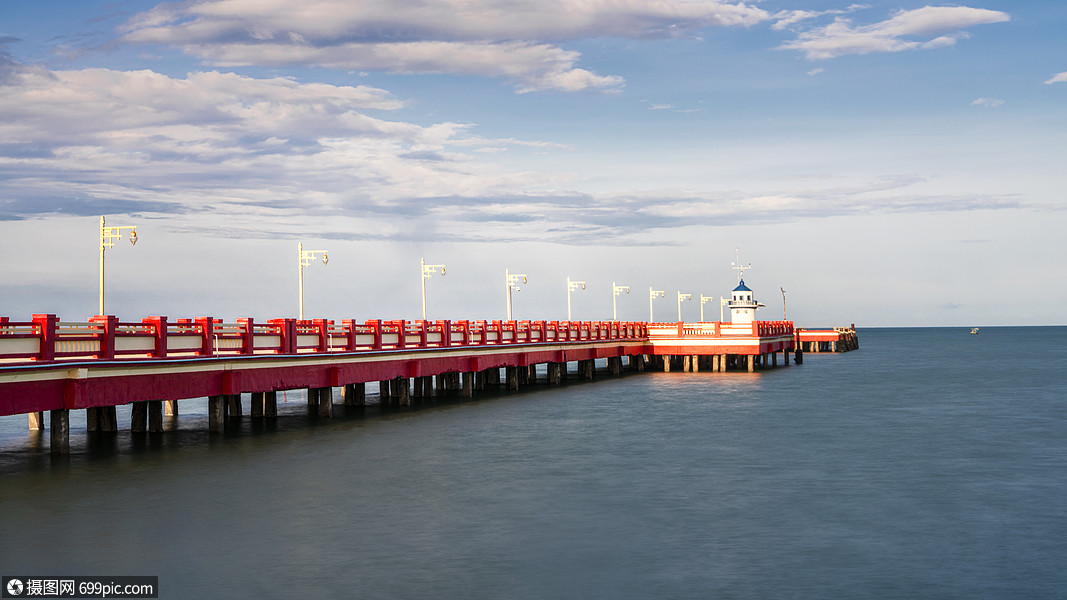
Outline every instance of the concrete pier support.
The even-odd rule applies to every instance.
[[[612,376],[617,377],[621,376],[622,368],[622,357],[612,357],[608,359],[608,363],[609,371]]]
[[[164,403],[165,416],[178,416],[178,404],[176,400],[166,401]]]
[[[671,362],[672,356],[668,355],[662,356],[663,366],[663,372],[668,373],[671,371]]]
[[[395,400],[395,404],[402,406],[411,406],[410,385],[408,378],[399,376],[392,380],[391,385],[391,392]]]
[[[771,355],[771,366],[773,367],[777,367],[777,352],[772,352]]]
[[[389,380],[382,381],[379,381],[379,387],[380,405],[384,407],[391,405],[391,386]]]
[[[153,400],[146,402],[148,410],[148,431],[153,433],[162,432],[163,430],[163,400]]]
[[[277,391],[269,391],[271,392],[266,392],[264,400],[264,418],[273,418],[277,417]]]
[[[240,418],[243,412],[242,408],[241,395],[239,394],[227,396],[227,416]]]
[[[50,411],[50,453],[53,455],[66,455],[70,453],[69,432],[69,409],[57,409]]]
[[[262,418],[264,410],[264,392],[253,392],[250,396],[250,416],[253,418]]]
[[[209,432],[215,433],[223,430],[224,421],[226,410],[226,404],[227,396],[210,396],[208,399],[208,408]]]
[[[133,402],[131,405],[131,421],[130,432],[145,432],[147,428],[147,404],[144,402]]]
[[[515,391],[519,389],[518,367],[505,367],[506,374],[507,388],[510,391]]]
[[[324,417],[328,418],[333,416],[333,391],[332,387],[323,387],[319,388],[308,388],[308,406],[309,412],[314,412],[320,417]]]
[[[630,367],[634,370],[642,373],[645,369],[645,356],[642,354],[638,354],[636,355],[630,355]]]
[[[44,428],[44,412],[32,412],[28,414],[28,426],[30,431],[38,431]]]
[[[783,366],[788,366],[789,364],[789,349],[783,349]]]
[[[117,422],[116,407],[91,407],[86,409],[86,423],[87,431],[113,432],[117,430]]]
[[[747,355],[747,371],[752,374],[755,370],[755,355]]]
[[[587,380],[590,380],[594,379],[595,373],[595,359],[589,359],[578,362],[579,372],[579,376]]]
[[[464,372],[462,375],[462,379],[461,396],[465,398],[470,398],[473,396],[475,373],[473,372]]]
[[[347,384],[343,387],[342,392],[343,404],[347,406],[365,406],[366,402],[366,387],[364,383],[358,383],[354,384]]]

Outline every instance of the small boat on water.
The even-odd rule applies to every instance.
[[[974,335],[978,335],[979,331],[979,328],[976,327],[971,329],[970,334]]]

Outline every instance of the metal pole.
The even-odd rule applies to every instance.
[[[612,287],[613,291],[613,321],[617,321],[617,295],[618,293],[616,289],[616,283],[613,281]]]
[[[420,275],[422,287],[422,318],[424,322],[427,316],[426,303],[426,277],[425,262],[424,258],[420,258],[421,269],[420,270]]]
[[[302,247],[302,242],[298,242],[298,271],[299,275],[298,279],[299,283],[299,319],[303,321],[304,315],[303,288],[303,260],[304,262]]]
[[[506,289],[507,311],[507,320],[510,321],[512,320],[512,297],[511,280],[510,273],[509,269],[506,269]]]
[[[568,321],[572,320],[571,299],[571,282],[569,276],[567,278],[567,291]]]
[[[105,279],[104,275],[105,267],[105,251],[104,238],[105,216],[100,216],[100,250],[99,273],[99,315],[104,315],[105,305],[104,295],[105,285]]]

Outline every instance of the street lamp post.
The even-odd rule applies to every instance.
[[[129,230],[129,237],[131,245],[135,245],[137,240],[136,226],[129,226],[109,227],[105,225],[105,216],[100,216],[100,250],[99,273],[99,310],[98,314],[105,315],[105,250],[114,247],[114,241],[122,239],[122,230]]]
[[[692,294],[684,294],[678,291],[678,322],[682,321],[681,307],[681,303],[686,300],[692,300]]]
[[[568,275],[567,280],[567,290],[568,312],[568,321],[572,320],[571,301],[571,292],[580,288],[585,291],[586,287],[586,282],[582,281],[571,281]]]
[[[506,271],[507,321],[513,320],[512,303],[512,297],[513,289],[519,292],[518,284],[521,280],[522,285],[527,283],[527,276],[524,274],[511,274],[507,268]]]
[[[700,318],[701,322],[704,322],[704,304],[707,302],[714,302],[714,296],[703,296],[701,293],[700,299],[701,303],[700,310]]]
[[[302,248],[302,243],[298,243],[298,262],[299,284],[299,319],[304,320],[303,279],[303,271],[304,267],[309,266],[317,259],[320,253],[322,256],[322,261],[325,267],[328,262],[327,250],[322,250],[304,251]]]
[[[730,299],[723,297],[720,302],[720,322],[724,322],[724,307],[728,305],[730,301]]]
[[[654,290],[650,285],[649,306],[650,310],[649,323],[654,322],[653,315],[653,300],[657,297],[665,297],[665,292]]]
[[[442,276],[445,275],[445,265],[427,265],[424,259],[420,259],[422,276],[422,317],[425,322],[427,317],[426,300],[426,280],[428,279],[439,269]]]
[[[629,286],[617,286],[613,281],[613,320],[617,322],[617,304],[616,300],[618,295],[624,291],[627,295],[631,292]]]

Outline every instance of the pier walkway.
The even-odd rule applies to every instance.
[[[176,400],[207,397],[209,405],[209,428],[220,431],[227,415],[241,414],[241,394],[252,394],[252,417],[275,416],[277,391],[307,389],[309,406],[324,418],[333,415],[333,389],[340,388],[344,404],[364,405],[367,383],[377,382],[382,404],[408,405],[412,399],[433,395],[435,378],[437,390],[454,390],[466,397],[489,385],[504,385],[513,390],[535,378],[540,364],[549,384],[557,384],[567,375],[569,362],[576,362],[578,376],[592,380],[596,359],[606,360],[609,374],[619,375],[625,363],[636,371],[651,368],[686,371],[754,370],[776,366],[779,351],[785,364],[797,345],[792,321],[755,321],[740,326],[729,323],[655,323],[607,321],[450,321],[275,319],[262,323],[244,317],[231,325],[210,317],[171,320],[161,316],[145,317],[139,322],[124,322],[111,315],[96,316],[84,323],[61,322],[56,315],[38,314],[23,323],[0,317],[0,415],[29,414],[30,429],[43,427],[43,412],[50,411],[52,453],[69,452],[69,410],[85,409],[89,431],[116,430],[115,406],[131,403],[133,431],[161,431],[163,412],[176,410]]]

